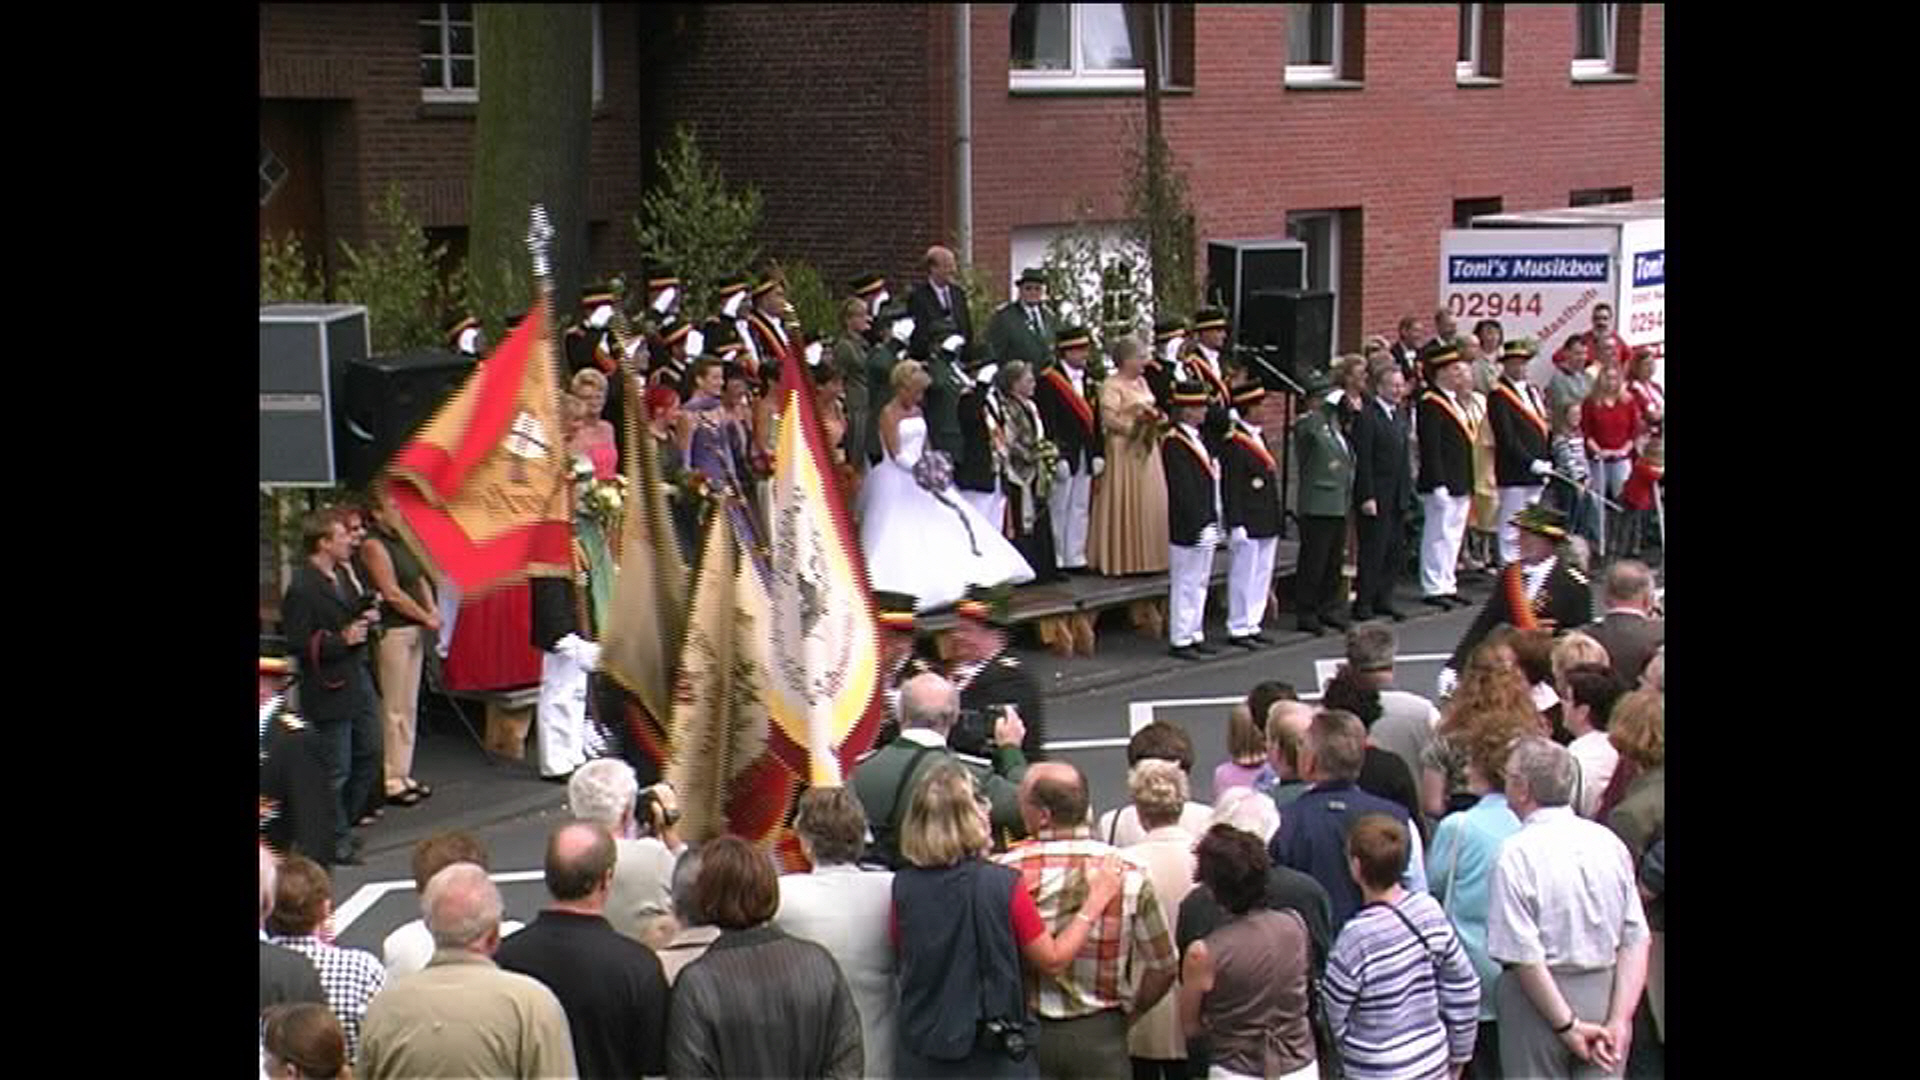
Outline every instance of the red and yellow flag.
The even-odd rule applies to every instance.
[[[771,498],[769,594],[772,624],[766,704],[774,722],[790,744],[805,750],[805,772],[811,785],[839,786],[845,770],[873,741],[876,712],[871,707],[880,690],[878,640],[861,551],[815,416],[813,391],[792,348],[784,351],[779,389],[780,415]]]
[[[436,573],[453,581],[465,598],[477,597],[498,586],[531,577],[572,575],[567,456],[559,409],[558,385],[543,305],[539,304],[387,466],[391,492],[404,527]]]

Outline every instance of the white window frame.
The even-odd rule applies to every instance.
[[[1068,49],[1072,67],[1066,70],[1028,70],[1009,67],[1009,90],[1020,92],[1100,91],[1105,90],[1145,92],[1145,68],[1089,70],[1081,69],[1081,4],[1067,4],[1069,11]],[[1170,5],[1161,3],[1153,5],[1158,27],[1157,41],[1162,89],[1169,88],[1171,54],[1170,43],[1172,26]]]
[[[1485,47],[1485,29],[1486,3],[1469,3],[1460,6],[1465,9],[1461,17],[1468,25],[1469,56],[1463,61],[1456,58],[1456,81],[1467,81],[1484,77]]]
[[[263,139],[261,143],[261,158],[258,171],[260,178],[266,182],[267,189],[260,199],[260,206],[265,207],[277,193],[290,175],[290,170],[281,159]],[[270,169],[277,167],[278,175],[272,175]]]
[[[1138,244],[1128,224],[1120,222],[1088,222],[1083,225],[1097,235],[1103,270],[1116,259],[1128,261],[1133,268],[1135,293],[1145,308],[1150,308],[1153,295],[1152,269],[1148,253]],[[1010,267],[1043,266],[1053,239],[1074,230],[1071,223],[1014,227],[1009,234]],[[1103,332],[1099,311],[1074,310],[1071,318],[1098,334]],[[1104,282],[1097,274],[1080,282],[1080,291],[1098,296],[1104,293]],[[1050,294],[1048,304],[1065,319],[1069,316],[1059,308],[1070,298]],[[1017,297],[1017,285],[1010,292]]]
[[[1337,350],[1339,340],[1341,292],[1340,287],[1341,213],[1337,210],[1310,210],[1290,212],[1286,215],[1284,234],[1290,239],[1297,239],[1308,245],[1304,265],[1306,276],[1306,289],[1313,291],[1329,291],[1333,297],[1331,309],[1331,333]],[[1314,273],[1317,252],[1311,240],[1295,234],[1294,230],[1297,225],[1323,220],[1327,223],[1326,281],[1316,280]]]
[[[1603,58],[1597,59],[1574,57],[1571,62],[1570,72],[1573,78],[1604,76],[1615,74],[1618,51],[1619,4],[1601,4],[1597,5],[1575,4],[1574,9],[1575,23],[1574,48],[1577,53],[1581,30],[1584,20],[1584,8],[1597,6],[1601,9],[1603,21]]]
[[[449,10],[450,5],[443,3],[438,5],[438,16],[434,24],[439,27],[440,47],[436,55],[442,63],[442,84],[437,87],[422,86],[421,91],[422,101],[428,103],[477,103],[480,78],[477,57],[477,12],[471,12],[469,20],[451,20]],[[475,30],[473,62],[474,66],[474,87],[454,87],[449,85],[452,75],[451,28],[454,22],[460,22]],[[427,25],[427,20],[417,20],[417,25]]]
[[[1323,7],[1329,9],[1330,25],[1330,48],[1331,64],[1286,64],[1284,74],[1285,82],[1290,85],[1306,85],[1339,81],[1342,77],[1344,5],[1338,3],[1306,5],[1315,8]],[[1286,9],[1291,34],[1291,18],[1293,5],[1286,5]],[[1292,50],[1291,40],[1288,46],[1289,55]]]

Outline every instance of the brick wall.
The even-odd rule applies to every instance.
[[[361,244],[369,239],[368,209],[393,181],[401,183],[424,227],[467,226],[471,192],[471,159],[475,120],[472,108],[424,107],[420,99],[418,6],[409,4],[263,4],[260,9],[260,96],[264,99],[327,100],[321,132],[326,218],[330,238]],[[606,4],[602,14],[604,99],[593,120],[588,216],[609,226],[595,231],[603,239],[589,254],[588,274],[637,266],[638,256],[629,221],[639,207],[641,148],[637,10],[631,4]]]
[[[1440,240],[1456,197],[1501,196],[1508,211],[1563,206],[1578,187],[1631,186],[1636,200],[1663,192],[1663,14],[1659,5],[1644,5],[1639,18],[1637,77],[1631,82],[1573,84],[1568,73],[1574,38],[1573,5],[1505,5],[1500,38],[1502,86],[1466,88],[1455,86],[1456,7],[1449,5],[1369,5],[1365,12],[1365,86],[1357,90],[1290,90],[1283,87],[1287,17],[1284,6],[1199,5],[1196,13],[1195,90],[1162,98],[1166,134],[1187,174],[1202,237],[1282,236],[1288,210],[1358,209],[1364,221],[1359,305],[1343,292],[1340,347],[1355,348],[1368,333],[1388,333],[1403,312],[1431,313],[1436,297]],[[1006,281],[1009,236],[1015,227],[1067,222],[1076,203],[1089,200],[1100,217],[1116,217],[1123,210],[1122,140],[1128,118],[1145,115],[1141,95],[1055,96],[1013,95],[1006,90],[1010,5],[983,4],[973,7],[975,260],[994,281]]]
[[[931,92],[949,66],[940,63],[945,20],[927,5],[810,5],[726,4],[700,6],[688,14],[688,30],[654,106],[663,111],[661,131],[682,120],[692,124],[703,155],[720,166],[731,186],[756,186],[765,200],[759,243],[763,254],[811,262],[836,294],[863,272],[886,272],[900,295],[930,241],[929,224],[944,189],[931,148],[939,143],[933,128],[944,120]]]

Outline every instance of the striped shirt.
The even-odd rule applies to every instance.
[[[1127,862],[1120,901],[1101,914],[1066,971],[1054,978],[1028,977],[1028,1003],[1039,1017],[1051,1020],[1075,1019],[1124,1006],[1142,974],[1175,970],[1178,962],[1168,924],[1143,862],[1122,852]],[[1117,849],[1093,839],[1086,826],[1067,831],[1042,830],[1033,840],[1017,846],[995,860],[1018,871],[1049,932],[1057,936],[1066,932],[1088,895],[1087,866]]]
[[[1328,962],[1322,985],[1326,1016],[1351,1080],[1447,1080],[1450,1064],[1467,1062],[1473,1055],[1481,985],[1470,960],[1438,902],[1425,893],[1408,893],[1394,904],[1365,904],[1342,928]]]
[[[340,1021],[344,1033],[348,1061],[353,1061],[357,1053],[361,1024],[371,1000],[386,985],[386,972],[378,959],[364,950],[343,948],[324,943],[318,936],[274,936],[271,942],[306,956],[317,972],[328,1000],[329,1008]]]

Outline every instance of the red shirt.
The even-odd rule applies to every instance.
[[[1010,895],[1010,919],[1016,944],[1023,947],[1046,931],[1046,926],[1030,893],[1017,882]],[[899,925],[896,912],[890,912],[890,936],[896,950],[900,943]]]
[[[1619,364],[1624,372],[1632,356],[1632,350],[1617,333],[1612,334],[1610,342],[1603,345],[1597,341],[1595,333],[1591,329],[1583,336],[1588,345],[1588,358],[1590,363],[1604,366],[1610,359]]]
[[[1597,397],[1589,396],[1582,404],[1582,433],[1603,451],[1616,453],[1629,449],[1639,431],[1641,414],[1638,402],[1630,395],[1623,393],[1614,405],[1603,405]]]
[[[1621,501],[1629,510],[1648,510],[1654,507],[1654,485],[1663,478],[1664,466],[1654,464],[1650,458],[1641,457],[1636,460],[1628,479],[1622,488]]]

